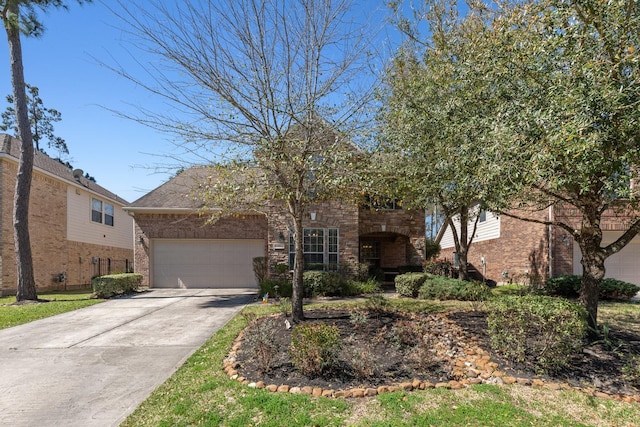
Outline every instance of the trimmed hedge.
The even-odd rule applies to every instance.
[[[336,272],[318,271],[304,271],[303,276],[304,297],[331,296],[342,295],[342,278],[340,274]]]
[[[465,301],[486,301],[492,294],[490,288],[482,282],[472,282],[449,278],[441,276],[430,276],[420,288],[417,296],[421,299],[454,300]]]
[[[586,311],[581,305],[559,298],[531,294],[522,296],[504,296],[490,301],[487,320],[489,334],[493,349],[504,358],[531,366],[535,369],[542,372],[556,371],[570,365],[572,356],[580,351],[583,339],[587,332]]]
[[[119,295],[132,293],[136,291],[142,282],[143,277],[142,274],[136,273],[121,273],[123,274],[118,274],[99,276],[92,279],[92,289],[97,298],[110,298]]]
[[[561,296],[569,298],[574,298],[578,297],[580,293],[582,276],[578,275],[565,275],[547,279],[541,292],[547,295],[552,295]],[[640,288],[636,285],[626,282],[611,278],[604,278],[599,287],[599,298],[603,300],[611,299],[624,300],[628,300],[640,292]]]
[[[600,299],[627,300],[635,296],[640,290],[640,286],[626,282],[611,278],[605,278],[601,283],[599,289],[599,295]]]
[[[394,282],[397,293],[402,296],[414,298],[418,296],[419,290],[423,284],[430,276],[429,274],[425,273],[405,273],[395,277]]]
[[[304,297],[330,296],[351,296],[372,294],[382,292],[381,284],[374,279],[369,279],[365,281],[346,279],[340,274],[335,272],[311,271],[306,271],[303,276],[303,293]],[[278,286],[277,295],[280,297],[291,297],[293,290],[292,281],[289,279],[265,279],[260,282],[260,295],[263,296],[266,292],[271,297],[275,297],[276,293],[275,286]]]

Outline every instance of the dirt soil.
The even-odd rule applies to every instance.
[[[539,375],[532,366],[513,364],[500,358],[492,351],[487,330],[486,313],[478,311],[460,311],[448,313],[404,313],[392,311],[370,311],[337,309],[305,310],[306,322],[321,322],[336,326],[340,332],[342,347],[336,364],[317,376],[307,377],[293,366],[289,353],[291,338],[290,318],[274,315],[253,320],[245,330],[236,357],[239,375],[251,381],[294,387],[310,386],[325,389],[375,388],[382,385],[393,385],[417,379],[435,384],[461,379],[460,360],[470,354],[487,352],[502,376],[531,379],[537,378],[547,382],[565,383],[574,387],[585,388],[613,395],[639,395],[639,384],[626,381],[623,367],[628,364],[631,356],[640,357],[640,336],[615,330],[610,330],[606,341],[585,342],[583,352],[575,355],[569,368],[551,375]]]

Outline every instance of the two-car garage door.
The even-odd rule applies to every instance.
[[[253,258],[265,255],[265,244],[263,240],[255,239],[153,239],[151,260],[152,266],[152,287],[165,288],[237,288],[258,287],[253,270]]]

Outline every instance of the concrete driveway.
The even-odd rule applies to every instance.
[[[256,290],[231,289],[221,290],[205,289],[183,290],[176,289],[162,290],[158,289],[133,296],[115,299],[86,308],[0,331],[0,426],[117,426],[158,386],[174,373],[187,358],[255,296]]]

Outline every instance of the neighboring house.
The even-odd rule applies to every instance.
[[[36,151],[35,156],[29,208],[29,226],[35,282],[38,291],[71,289],[90,285],[92,277],[110,272],[131,270],[133,255],[133,220],[121,209],[127,202],[93,182],[83,177],[80,170],[72,171],[57,160],[51,158],[41,152]],[[0,296],[16,293],[17,273],[14,249],[13,218],[13,203],[21,141],[8,135],[0,135],[0,209],[1,233],[0,272]]]
[[[267,212],[244,212],[224,217],[209,225],[207,215],[201,215],[201,206],[192,196],[196,184],[205,177],[208,169],[203,167],[193,167],[181,173],[125,208],[135,220],[135,271],[144,274],[143,284],[152,287],[210,288],[258,287],[253,270],[254,257],[268,256],[272,267],[277,264],[290,264],[293,260],[293,247],[290,243],[292,226],[283,211],[272,206]],[[355,267],[361,262],[391,273],[406,265],[420,266],[424,259],[424,212],[398,209],[373,210],[335,201],[312,206],[303,222],[305,265],[323,264],[329,269],[345,266]]]
[[[560,228],[515,219],[504,215],[500,216],[484,211],[479,221],[476,234],[468,254],[468,261],[479,277],[499,283],[528,281],[535,278],[542,279],[568,274],[582,274],[581,253],[579,246],[567,232]],[[607,259],[606,264],[606,276],[640,285],[640,237],[635,237],[623,250]],[[611,243],[626,230],[625,219],[610,212],[605,212],[601,225],[603,232],[603,244]],[[554,219],[578,225],[580,220],[575,209],[566,209],[555,207],[538,213],[537,219],[542,220]],[[456,262],[455,251],[451,230],[447,226],[440,242],[442,248],[440,257]]]

